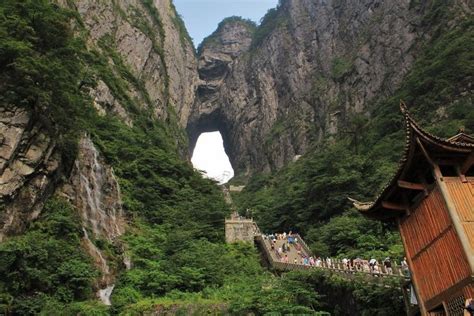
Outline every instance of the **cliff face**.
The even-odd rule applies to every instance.
[[[414,6],[412,1],[357,1],[288,0],[283,2],[278,9],[270,12],[254,34],[242,31],[242,23],[230,22],[215,33],[212,39],[204,42],[199,57],[199,73],[201,81],[198,89],[197,96],[187,127],[192,151],[199,132],[212,129],[221,131],[232,164],[237,174],[250,174],[254,172],[276,170],[305,152],[311,143],[316,143],[341,131],[348,124],[355,113],[366,114],[372,101],[391,94],[397,89],[416,58],[422,40],[429,37],[431,30],[421,21],[429,5],[428,0]],[[465,1],[455,1],[454,5],[469,11]]]
[[[59,5],[77,12],[79,17],[73,22],[73,32],[85,39],[88,51],[95,56],[96,60],[89,60],[87,67],[97,84],[89,92],[95,108],[100,115],[116,116],[129,126],[133,125],[138,113],[151,113],[153,119],[180,123],[184,127],[194,100],[197,77],[197,65],[193,47],[171,2],[167,0],[154,2],[134,0],[105,2],[96,0],[58,1]],[[72,184],[67,191],[81,213],[98,210],[93,203],[100,203],[106,209],[117,209],[116,205],[119,195],[109,199],[96,199],[104,187],[113,188],[117,186],[109,171],[103,178],[100,187],[88,187],[84,184],[95,182],[94,173],[82,173],[93,161],[95,170],[109,168],[102,159],[96,159],[96,149],[85,150],[85,139],[81,140],[75,168],[65,166],[56,143],[60,135],[51,133],[53,123],[45,118],[40,119],[37,113],[30,108],[8,104],[0,104],[0,196],[2,211],[0,217],[0,240],[6,235],[21,231],[28,222],[39,215],[44,201],[56,188],[61,179]],[[111,239],[108,233],[96,227],[83,217],[85,226],[102,236]],[[122,230],[117,228],[113,235],[119,234]],[[88,139],[89,148],[93,148],[93,143]],[[84,190],[96,190],[86,194]]]
[[[197,79],[194,49],[186,34],[184,29],[170,0],[160,1],[146,1],[132,0],[108,2],[93,0],[74,1],[74,8],[79,13],[86,29],[89,34],[89,45],[100,50],[115,67],[119,66],[106,50],[111,50],[118,54],[120,58],[135,78],[142,86],[138,87],[129,81],[126,91],[126,95],[141,106],[150,106],[157,117],[164,119],[168,116],[167,105],[173,106],[182,124],[186,121],[189,114],[189,109],[194,100],[194,92]],[[125,120],[129,121],[129,116],[121,103],[115,98],[107,85],[99,81],[99,85],[94,94],[96,107],[101,111],[110,111],[119,115]]]
[[[0,213],[0,242],[7,233],[20,231],[25,227],[26,223],[36,218],[41,210],[43,201],[53,189],[61,170],[61,162],[60,155],[56,149],[56,142],[46,131],[44,124],[36,118],[30,110],[12,106],[0,106],[0,208],[4,209]]]
[[[118,261],[122,258],[126,267],[131,267],[130,259],[121,252],[127,247],[116,238],[124,233],[126,220],[119,183],[111,166],[86,131],[94,128],[94,122],[88,121],[75,131],[76,136],[65,136],[62,132],[70,133],[71,125],[59,123],[54,115],[47,111],[56,105],[48,104],[42,110],[28,104],[27,100],[20,100],[25,104],[4,103],[2,98],[0,105],[0,242],[7,237],[21,233],[26,230],[31,222],[40,216],[45,202],[54,192],[68,200],[80,215],[82,231],[81,245],[101,274],[94,285],[98,297],[106,304],[110,305],[110,297],[118,271],[122,266]],[[115,117],[131,128],[136,125],[144,126],[146,120],[148,125],[159,124],[176,131],[185,126],[195,95],[197,79],[197,62],[192,44],[170,0],[141,1],[137,0],[115,1],[87,0],[71,1],[57,0],[58,5],[78,13],[71,21],[73,35],[85,42],[85,48],[78,47],[77,55],[85,55],[79,60],[84,64],[85,72],[72,79],[80,89],[74,88],[72,93],[85,101],[84,105],[92,105],[100,116]],[[118,252],[105,251],[97,241],[107,244]],[[75,120],[97,120],[94,115],[89,117],[78,115]],[[54,87],[49,90],[38,91],[46,95],[54,94]],[[182,147],[180,135],[176,135],[177,148]],[[71,146],[64,146],[64,138],[70,143],[78,143]],[[4,67],[3,56],[0,60],[0,67]]]
[[[241,19],[231,18],[224,21],[215,33],[203,43],[197,59],[185,29],[170,0],[141,1],[137,0],[115,1],[83,0],[73,1],[57,0],[60,5],[76,11],[79,17],[72,22],[74,34],[85,39],[87,48],[93,57],[87,65],[96,85],[88,92],[99,115],[112,115],[132,127],[140,114],[172,125],[176,122],[187,129],[191,153],[201,132],[221,130],[225,147],[237,175],[249,175],[256,172],[276,170],[305,152],[310,144],[316,144],[346,129],[356,113],[367,114],[369,105],[377,99],[391,94],[397,89],[416,58],[423,40],[430,37],[434,29],[423,20],[431,2],[373,0],[355,1],[286,0],[268,14],[259,27]],[[0,195],[2,211],[0,217],[0,240],[7,234],[21,231],[27,222],[37,217],[45,199],[57,186],[60,179],[71,181],[71,166],[65,166],[56,143],[59,135],[50,132],[52,124],[30,109],[12,104],[0,104]],[[468,0],[452,0],[459,12],[473,13]],[[81,201],[79,193],[76,205],[79,209],[89,201]]]

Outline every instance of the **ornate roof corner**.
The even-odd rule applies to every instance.
[[[361,202],[348,197],[356,209],[368,216],[373,217],[378,217],[382,216],[385,209],[383,205],[383,201],[391,196],[397,187],[398,180],[403,179],[412,164],[412,160],[418,148],[417,144],[421,142],[425,144],[435,151],[442,152],[453,152],[467,154],[474,153],[474,137],[467,134],[461,129],[458,134],[450,138],[442,138],[434,135],[424,130],[411,116],[407,106],[403,100],[400,100],[400,111],[404,117],[405,137],[405,142],[402,155],[396,171],[392,177],[387,183],[373,202]],[[385,217],[391,217],[391,215],[385,213]],[[392,216],[397,216],[394,212]]]
[[[406,105],[404,101],[400,99],[400,105],[399,103],[400,110],[402,113],[402,114],[406,115],[408,114],[408,110]]]
[[[458,134],[450,138],[444,138],[434,135],[422,128],[412,116],[411,116],[407,106],[403,100],[400,100],[400,109],[405,118],[406,132],[406,139],[409,143],[412,133],[421,139],[430,143],[440,146],[449,146],[454,150],[458,149],[462,150],[466,150],[470,148],[474,148],[474,137],[466,134],[462,128],[458,132]]]
[[[473,137],[466,133],[463,127],[462,127],[458,130],[457,134],[447,139],[448,142],[457,143],[469,143],[473,144],[474,142],[474,137]]]
[[[372,207],[374,203],[372,202],[362,202],[357,200],[350,197],[347,197],[349,201],[351,201],[354,207],[359,211],[364,212],[362,211],[367,211]]]

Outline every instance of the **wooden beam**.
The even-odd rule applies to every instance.
[[[468,156],[461,166],[460,171],[461,174],[464,175],[465,175],[470,168],[474,163],[474,151],[472,151]]]
[[[449,299],[454,297],[465,287],[471,283],[474,282],[474,277],[470,276],[468,276],[450,287],[432,298],[426,301],[425,305],[429,309],[435,308],[441,301]]]
[[[413,190],[423,191],[427,190],[427,186],[421,183],[415,183],[402,180],[398,180],[398,185],[401,189],[402,188]]]
[[[428,153],[426,149],[418,137],[416,137],[416,141],[418,145],[419,145],[421,150],[423,154],[427,160],[432,166],[435,165],[435,164],[432,159]]]
[[[407,193],[408,192],[402,192],[403,204],[406,205],[410,205],[409,200]],[[411,214],[410,208],[408,208],[405,214],[406,216],[410,216]]]
[[[457,172],[460,179],[462,183],[467,183],[468,181],[468,180],[465,175],[465,174],[462,173],[460,169],[461,169],[459,165],[457,165],[456,168],[456,172]]]
[[[382,201],[382,207],[392,210],[405,212],[409,210],[409,207],[406,205],[394,203],[386,201]]]

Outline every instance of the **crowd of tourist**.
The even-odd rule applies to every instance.
[[[262,236],[264,240],[268,240],[270,244],[271,250],[275,255],[277,259],[283,263],[289,263],[301,265],[325,268],[336,269],[365,272],[375,274],[393,274],[393,262],[389,256],[380,262],[374,258],[368,260],[360,258],[351,259],[345,258],[341,259],[323,258],[319,256],[306,255],[310,251],[304,251],[302,241],[298,239],[299,235],[295,234],[290,231],[289,233],[263,234]],[[409,277],[409,268],[405,257],[400,263],[400,270],[405,276]]]

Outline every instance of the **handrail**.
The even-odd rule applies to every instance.
[[[312,253],[312,252],[309,247],[304,241],[300,235],[299,234],[295,234],[296,237],[297,235],[298,243],[300,243],[301,244],[303,249],[305,250],[306,254],[311,255]]]
[[[338,259],[330,258],[331,263],[329,266],[325,260],[321,261],[321,266],[307,265],[295,263],[287,263],[276,260],[274,254],[270,251],[268,243],[271,242],[267,239],[264,239],[260,234],[255,236],[255,240],[262,245],[263,250],[272,268],[283,271],[288,270],[305,270],[315,268],[330,270],[340,273],[351,274],[349,275],[361,274],[373,277],[380,277],[401,278],[408,279],[409,277],[403,270],[403,269],[394,262],[392,268],[392,273],[388,273],[382,265],[378,264],[378,271],[372,270],[367,271],[363,269],[359,269],[355,267],[349,268]],[[299,243],[302,247],[306,255],[311,255],[311,251],[299,234],[296,234]]]

